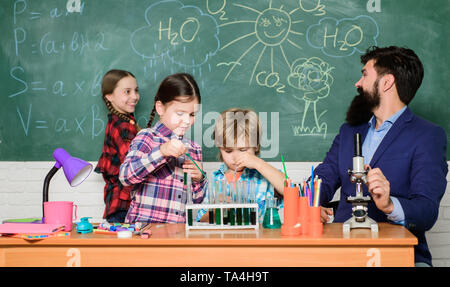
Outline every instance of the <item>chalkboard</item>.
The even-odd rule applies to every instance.
[[[200,0],[159,1],[124,0],[5,0],[0,3],[0,22],[2,29],[0,40],[0,84],[2,91],[0,110],[0,161],[52,161],[52,151],[60,146],[75,156],[92,161],[98,160],[104,139],[107,111],[101,97],[100,85],[103,74],[111,68],[130,70],[136,77],[142,94],[135,115],[141,127],[146,125],[158,85],[166,75],[178,72],[191,73],[198,82],[202,97],[202,108],[188,136],[203,145],[204,161],[215,161],[217,152],[211,140],[212,127],[219,112],[230,107],[252,108],[259,114],[264,126],[262,157],[269,161],[279,161],[282,154],[286,161],[319,161],[323,159],[344,120],[347,107],[356,93],[354,85],[360,77],[360,55],[371,45],[386,46],[391,45],[406,46],[415,50],[424,63],[425,77],[422,85],[410,106],[415,113],[441,126],[450,135],[448,92],[450,88],[448,67],[450,2],[446,0],[425,1],[417,0],[268,0],[262,1]]]

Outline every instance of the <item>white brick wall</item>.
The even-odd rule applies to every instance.
[[[53,162],[0,162],[0,220],[17,218],[42,217],[42,198],[43,182],[46,175],[53,165]],[[103,197],[103,191],[104,183],[102,177],[94,172],[89,176],[87,180],[77,187],[72,187],[68,184],[62,171],[58,171],[50,182],[49,191],[49,201],[72,201],[78,206],[77,217],[92,217],[92,222],[101,222],[104,208]],[[433,266],[450,267],[450,197],[449,193],[450,187],[448,183],[446,192],[441,202],[438,221],[435,225],[427,234],[427,239],[433,258]],[[287,162],[286,167],[289,177],[296,181],[301,181],[310,175],[312,165],[316,166],[319,162]],[[216,162],[204,163],[204,168],[208,173],[217,169],[220,163]],[[282,170],[281,162],[271,163],[277,168]],[[447,181],[450,181],[450,175],[447,175]],[[97,162],[90,162],[95,166]]]

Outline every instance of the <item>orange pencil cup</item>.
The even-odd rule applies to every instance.
[[[308,198],[306,197],[299,197],[298,200],[298,220],[297,220],[300,224],[301,235],[302,234],[307,234],[308,230],[309,213],[309,207]]]
[[[316,237],[321,236],[323,232],[323,224],[321,221],[321,215],[320,217],[321,210],[320,206],[316,207],[308,207],[309,211],[308,233],[309,236]]]
[[[292,187],[284,186],[284,222],[281,228],[281,234],[287,236],[300,235],[301,231],[300,229],[300,225],[298,221],[298,207],[299,187]]]

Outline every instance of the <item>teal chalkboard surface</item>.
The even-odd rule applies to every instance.
[[[189,136],[203,145],[205,161],[215,161],[217,152],[211,140],[212,127],[219,112],[234,106],[252,108],[260,114],[264,128],[262,157],[270,161],[279,161],[281,153],[287,161],[322,161],[345,117],[345,112],[356,91],[354,84],[360,78],[360,55],[371,45],[385,46],[392,45],[406,46],[415,50],[424,63],[425,71],[424,82],[411,106],[415,113],[443,127],[450,134],[448,93],[450,89],[448,64],[450,3],[446,0],[425,1],[413,0],[282,0],[246,1],[214,0],[147,1],[137,0],[48,0],[44,1],[22,0],[6,0],[0,2],[0,84],[1,88],[0,123],[0,161],[51,161],[53,150],[61,146],[75,156],[94,161],[99,157],[103,143],[107,111],[100,94],[102,74],[113,68],[129,70],[136,75],[142,95],[135,113],[141,126],[146,125],[156,89],[163,78],[172,73],[189,72],[196,78],[202,94],[202,108]]]

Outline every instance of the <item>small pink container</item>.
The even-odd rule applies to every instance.
[[[45,223],[52,224],[61,224],[65,226],[64,231],[71,231],[72,229],[73,220],[77,219],[77,205],[74,205],[73,202],[67,201],[54,201],[50,202],[44,202],[44,217]],[[75,207],[75,218],[73,219],[73,211],[73,207]]]

